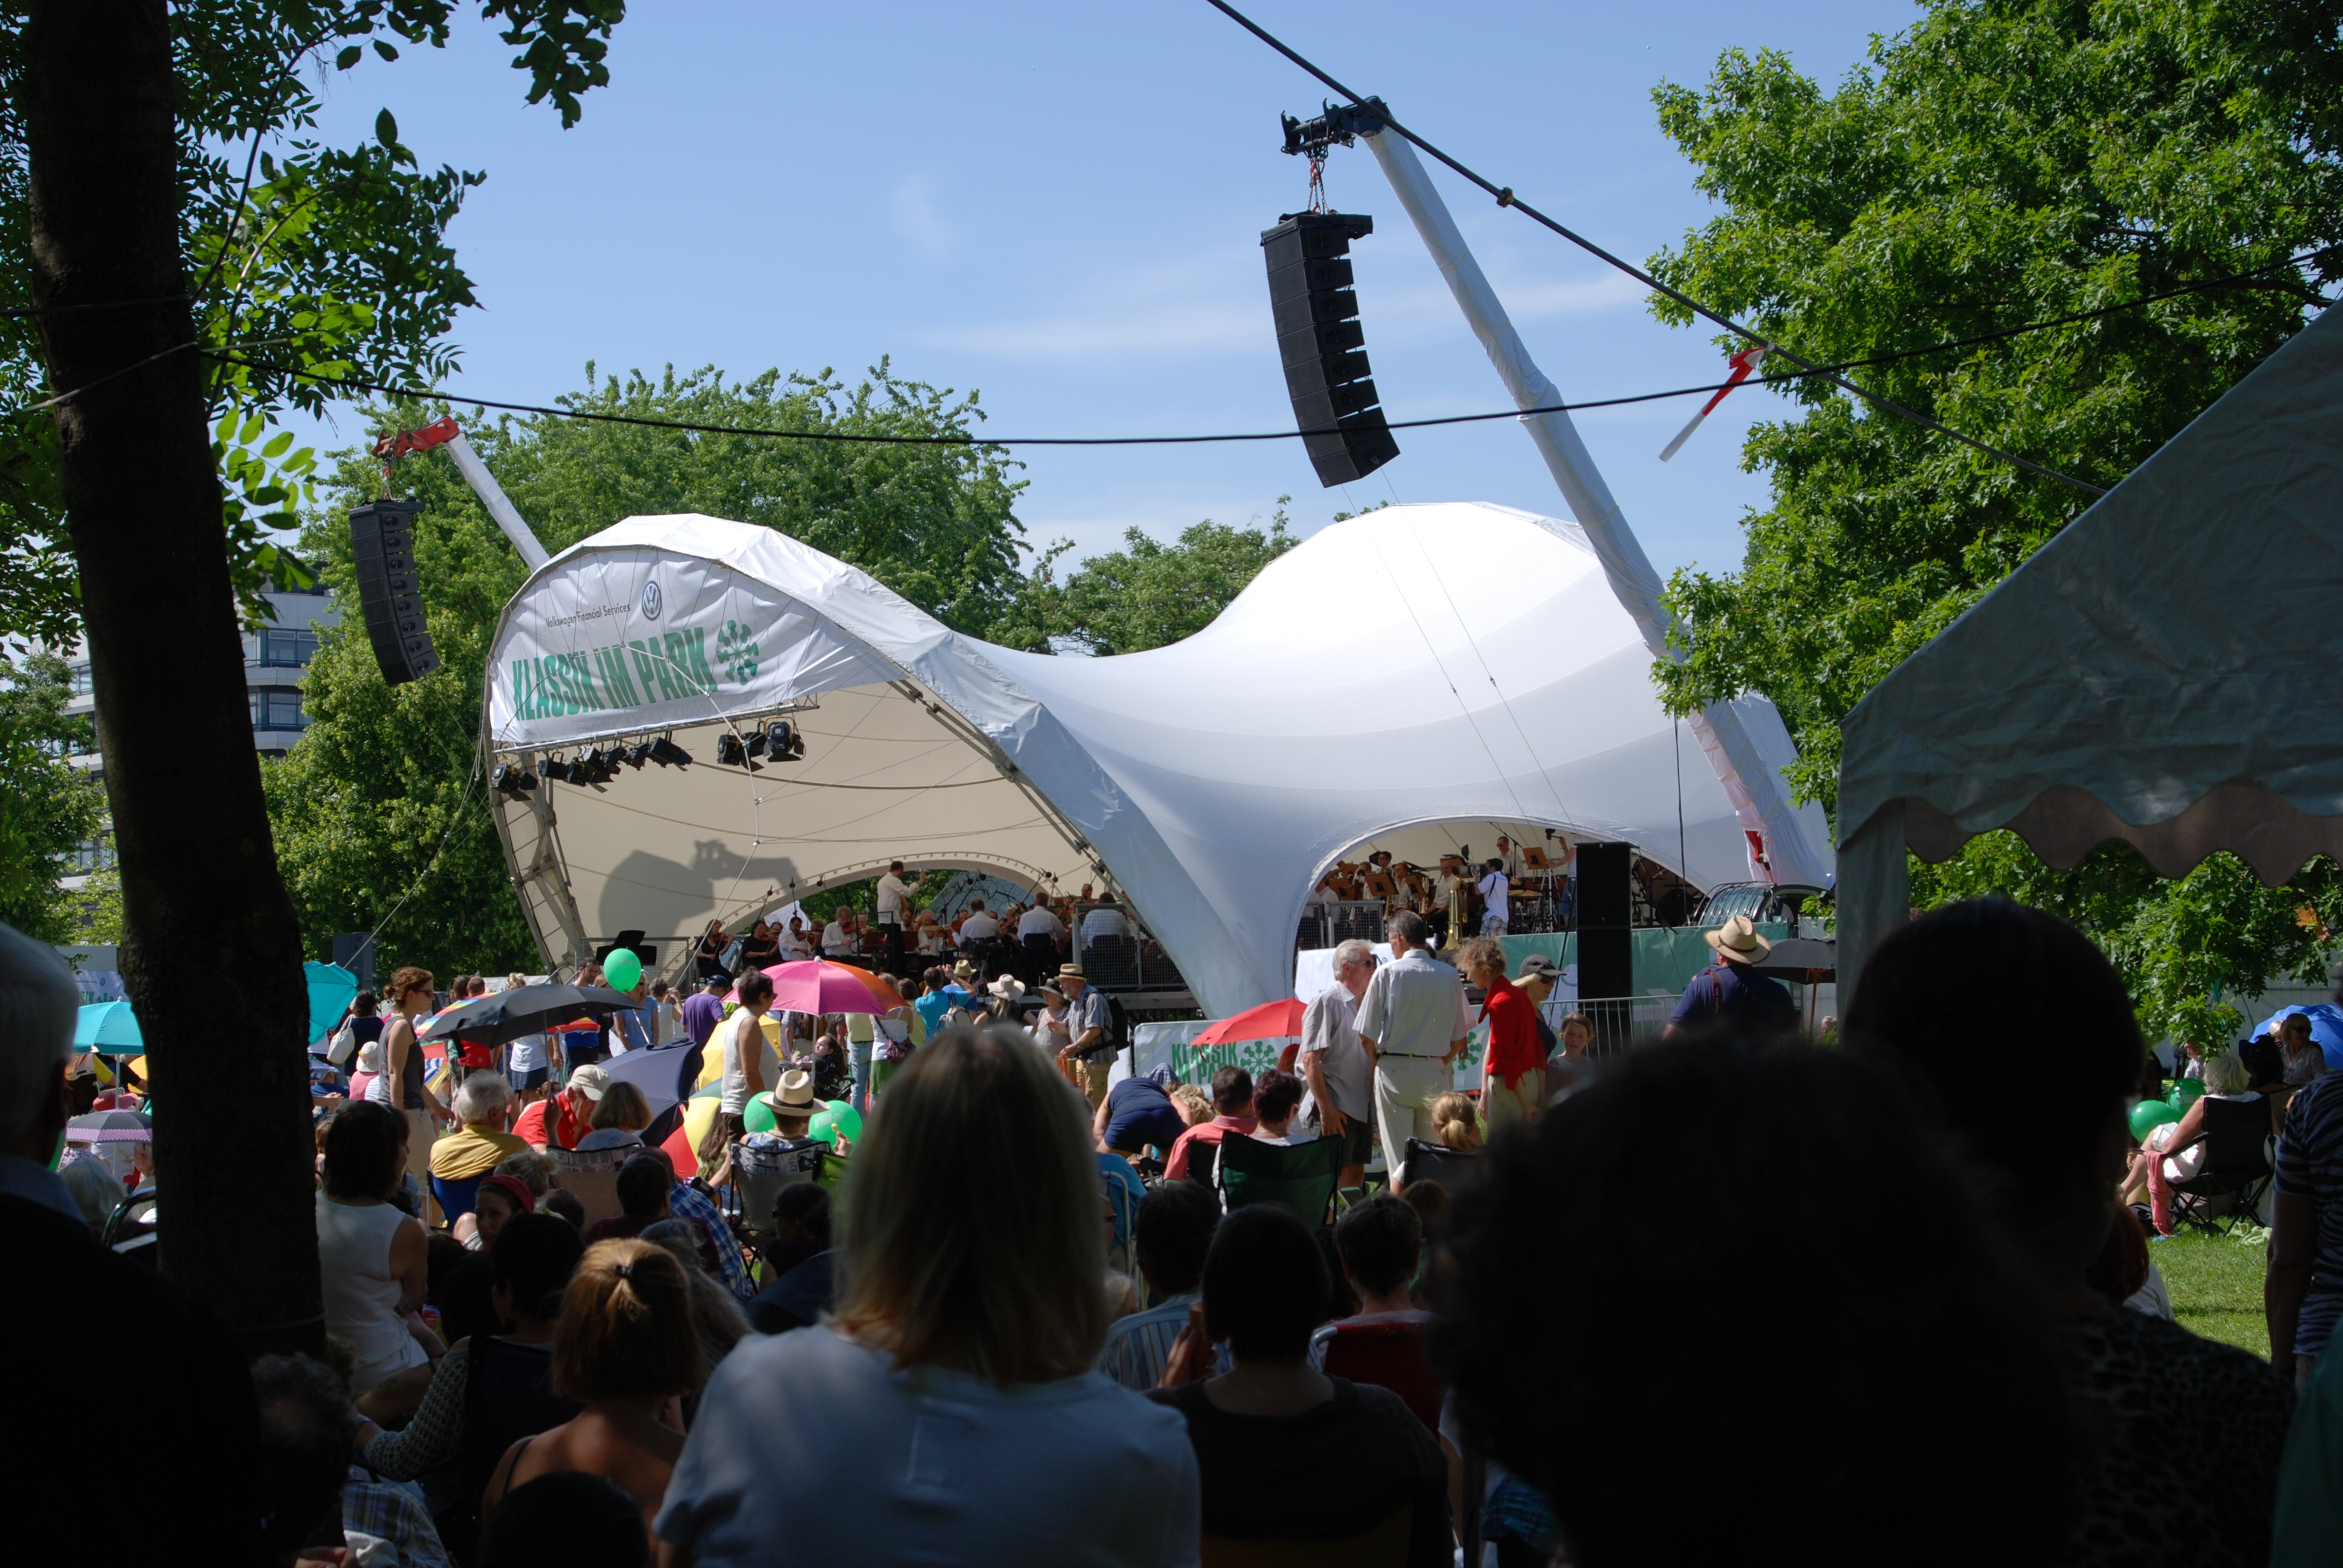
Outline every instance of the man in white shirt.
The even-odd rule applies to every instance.
[[[903,972],[905,954],[903,932],[908,899],[912,888],[922,879],[922,874],[913,874],[907,882],[904,879],[904,862],[896,859],[877,883],[875,910],[877,922],[884,939],[888,967],[886,972],[899,975]]]
[[[807,928],[802,916],[791,916],[787,931],[780,938],[781,948],[785,958],[795,960],[809,960],[819,956],[812,933]]]
[[[856,939],[857,919],[851,908],[841,907],[824,928],[821,942],[824,954],[834,960],[846,962],[858,956],[860,951]]]
[[[1507,837],[1500,835],[1495,841],[1495,858],[1501,864],[1500,868],[1511,882],[1522,879],[1526,870],[1526,863],[1521,851],[1513,847]]]
[[[1360,1000],[1356,1028],[1369,1060],[1373,1064],[1375,1109],[1387,1172],[1401,1170],[1409,1136],[1436,1140],[1427,1102],[1453,1084],[1450,1061],[1463,1051],[1473,1022],[1459,974],[1430,953],[1424,920],[1412,911],[1404,911],[1388,920],[1385,930],[1395,959],[1375,971]]]
[[[966,947],[998,937],[1000,928],[998,920],[988,911],[983,899],[971,900],[970,910],[960,921],[958,932],[960,945]]]
[[[1375,957],[1368,943],[1355,939],[1338,944],[1334,953],[1335,981],[1310,1003],[1303,1016],[1299,1061],[1310,1092],[1301,1115],[1316,1125],[1321,1136],[1344,1140],[1346,1151],[1339,1184],[1349,1188],[1361,1185],[1374,1131],[1373,1068],[1361,1042],[1356,1026],[1357,1006],[1377,968]]]
[[[1027,969],[1031,971],[1031,983],[1037,983],[1050,974],[1057,961],[1065,933],[1065,927],[1053,911],[1037,896],[1034,905],[1020,917],[1016,930]]]
[[[1482,925],[1482,935],[1500,939],[1508,932],[1510,921],[1509,904],[1510,885],[1502,859],[1493,857],[1484,863],[1484,874],[1476,884],[1476,890],[1483,900],[1484,910]]]
[[[1081,927],[1081,940],[1086,949],[1094,944],[1102,937],[1118,937],[1127,939],[1131,936],[1131,928],[1127,919],[1116,906],[1112,894],[1107,894],[1098,906],[1091,910],[1083,917]]]

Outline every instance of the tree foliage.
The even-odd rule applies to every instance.
[[[1037,567],[1022,601],[999,639],[1025,647],[1058,646],[1097,656],[1134,652],[1167,645],[1200,631],[1222,612],[1269,562],[1300,542],[1291,535],[1284,506],[1292,498],[1281,496],[1267,529],[1225,526],[1207,518],[1183,530],[1173,544],[1162,544],[1134,527],[1125,531],[1123,549],[1084,559],[1061,584],[1054,579],[1053,562],[1069,547],[1061,541]]]
[[[323,953],[333,931],[382,929],[382,954],[443,971],[500,972],[536,961],[477,770],[484,668],[498,614],[527,577],[523,563],[443,455],[404,460],[395,484],[424,503],[416,548],[439,671],[394,689],[384,685],[356,614],[325,636],[303,686],[310,728],[287,756],[264,767],[281,866],[311,949]],[[546,416],[474,424],[466,434],[545,547],[555,552],[628,516],[693,511],[764,525],[857,565],[950,625],[983,636],[1021,592],[1014,464],[981,445],[871,445],[699,434]],[[981,415],[976,400],[899,377],[884,363],[851,387],[830,371],[730,382],[714,371],[597,378],[561,403],[578,411],[732,427],[866,434],[966,436]],[[367,457],[349,452],[327,487],[332,502],[312,512],[302,539],[348,610],[356,606],[345,508],[379,493],[380,472]],[[382,428],[416,428],[445,410],[402,405],[369,414]]]
[[[317,136],[320,79],[372,55],[395,62],[402,45],[444,46],[457,6],[451,0],[187,0],[170,10],[177,74],[184,244],[197,328],[191,349],[210,356],[226,544],[249,614],[264,585],[297,586],[304,570],[273,538],[314,496],[315,456],[269,426],[285,410],[321,411],[341,377],[395,381],[443,375],[455,359],[443,337],[473,292],[445,236],[466,193],[485,176],[447,167],[427,171],[398,140],[396,116],[383,109],[372,141],[337,149]],[[65,537],[55,437],[42,398],[69,389],[47,387],[37,316],[0,317],[0,628],[61,646],[71,641],[80,619],[75,575]],[[567,126],[578,118],[580,93],[607,81],[607,36],[623,15],[623,0],[481,0],[479,14],[500,25],[534,102],[550,97]],[[32,305],[26,148],[16,106],[22,80],[23,5],[0,5],[0,307]]]
[[[2248,281],[1998,342],[1855,370],[1857,382],[1963,431],[2101,487],[2111,486],[2299,328],[2316,293],[2287,258],[2315,251],[2314,280],[2343,275],[2342,68],[2333,6],[2277,0],[2039,0],[1983,5],[1933,0],[1908,31],[1875,40],[1867,63],[1828,94],[1779,55],[1726,53],[1705,88],[1661,87],[1659,118],[1723,213],[1652,264],[1657,276],[1815,362],[1865,360],[2258,269]],[[1798,413],[1753,428],[1744,463],[1771,478],[1773,504],[1749,517],[1739,572],[1679,571],[1668,590],[1684,658],[1654,673],[1678,712],[1754,689],[1774,699],[1799,741],[1801,792],[1834,807],[1840,719],[1883,677],[2081,512],[2089,497],[1863,405],[1818,379],[1779,385]],[[1998,889],[2077,910],[2124,965],[2152,1019],[2181,1019],[2216,973],[2249,990],[2268,973],[2310,970],[2289,922],[2308,894],[2246,896],[2226,856],[2178,884],[2158,884],[2128,851],[2106,850],[2063,877],[2006,845],[1979,839],[1955,869],[1922,872],[1922,897]],[[1681,307],[1658,300],[1661,319],[1689,324]]]
[[[42,940],[59,942],[79,940],[75,899],[58,886],[65,855],[99,835],[105,817],[104,791],[88,772],[66,759],[93,749],[89,719],[64,712],[71,695],[64,660],[52,653],[36,652],[0,666],[0,920]]]

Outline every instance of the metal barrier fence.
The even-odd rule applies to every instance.
[[[1348,940],[1363,940],[1372,944],[1384,941],[1384,904],[1379,900],[1315,902],[1306,905],[1297,930],[1296,950],[1328,949]]]

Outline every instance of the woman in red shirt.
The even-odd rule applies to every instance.
[[[1503,948],[1495,939],[1479,938],[1466,943],[1459,953],[1459,967],[1470,983],[1487,991],[1480,1017],[1490,1024],[1490,1040],[1483,1058],[1481,1099],[1483,1123],[1492,1130],[1506,1122],[1535,1119],[1543,1106],[1545,1051],[1539,1038],[1537,1006],[1506,977]]]

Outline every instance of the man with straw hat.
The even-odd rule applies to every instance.
[[[1788,991],[1778,980],[1755,973],[1752,966],[1764,962],[1772,945],[1746,916],[1735,915],[1715,929],[1704,932],[1704,939],[1715,953],[1715,963],[1693,978],[1671,1015],[1664,1035],[1671,1037],[1684,1031],[1723,1023],[1747,1036],[1762,1037],[1795,1031],[1799,1024],[1798,1010]]]

